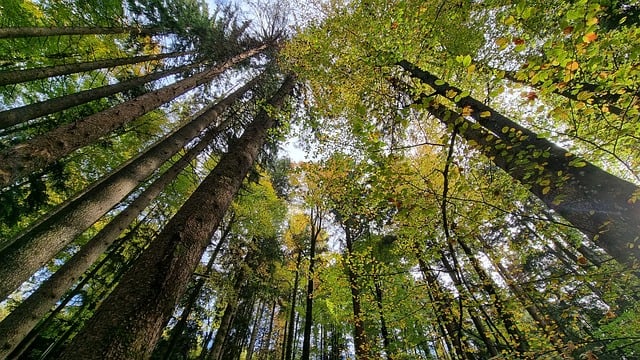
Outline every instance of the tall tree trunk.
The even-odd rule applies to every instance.
[[[350,287],[353,311],[354,333],[354,342],[356,357],[359,360],[368,360],[370,356],[371,347],[368,340],[364,324],[364,315],[361,308],[360,290],[360,286],[358,283],[358,276],[353,270],[351,264],[353,252],[353,238],[350,229],[345,225],[345,233],[346,251],[344,260]]]
[[[293,352],[293,345],[295,336],[295,317],[296,311],[297,295],[299,284],[299,278],[300,266],[302,258],[301,251],[298,251],[298,257],[296,263],[296,271],[294,279],[294,285],[292,290],[291,299],[291,306],[287,329],[285,350],[283,359],[287,360],[292,360]]]
[[[171,331],[170,339],[162,358],[165,360],[169,360],[179,339],[180,339],[185,328],[189,317],[201,293],[205,283],[205,277],[200,277],[195,283],[190,293],[179,320]],[[205,269],[205,275],[210,274],[218,254],[226,240],[231,228],[233,221],[230,221],[222,233],[214,250],[209,259]]]
[[[126,274],[112,294],[105,301],[81,332],[74,339],[61,358],[65,360],[78,359],[124,359],[149,357],[161,334],[162,328],[182,294],[208,243],[252,165],[265,141],[268,130],[274,127],[275,121],[265,110],[261,110],[239,139],[229,147],[229,152],[223,155],[217,165],[193,194]],[[277,110],[284,102],[286,95],[292,91],[295,80],[289,76],[268,104]]]
[[[43,37],[69,35],[96,35],[119,34],[130,34],[134,36],[147,35],[157,35],[162,34],[166,31],[161,28],[153,27],[148,27],[125,26],[121,27],[20,27],[0,28],[0,39],[31,37]]]
[[[170,52],[172,53],[154,54],[121,58],[107,59],[78,63],[74,63],[44,67],[20,70],[0,71],[0,86],[25,82],[52,77],[84,72],[98,69],[107,68],[158,60],[188,55],[190,52]]]
[[[428,286],[429,294],[436,316],[441,327],[441,331],[450,355],[452,358],[463,359],[474,359],[473,355],[466,343],[462,343],[462,337],[457,335],[462,329],[462,324],[456,321],[451,305],[454,299],[443,290],[436,276],[422,257],[421,252],[416,245],[415,249],[417,254],[418,263],[423,276],[427,282]],[[484,332],[479,335],[487,347],[493,357],[499,353],[493,344],[486,336]]]
[[[274,320],[275,318],[277,301],[273,299],[273,303],[271,308],[270,317],[268,328],[267,337],[261,343],[260,355],[259,360],[264,360],[271,349],[271,340],[274,329],[273,328]]]
[[[301,360],[309,360],[310,356],[311,340],[311,333],[313,321],[313,300],[314,280],[316,244],[320,234],[322,223],[322,214],[318,212],[318,208],[312,209],[310,216],[311,229],[309,251],[309,265],[307,277],[306,305],[303,338],[303,344]]]
[[[51,114],[90,102],[91,101],[103,98],[131,89],[138,87],[150,82],[192,69],[199,64],[189,64],[156,72],[143,76],[120,82],[115,84],[107,85],[92,89],[82,91],[14,108],[0,112],[0,129],[5,129],[18,124],[46,115]]]
[[[238,308],[238,303],[240,300],[237,293],[229,299],[214,338],[212,348],[207,357],[208,360],[221,360],[222,355],[227,338],[232,326],[232,323],[236,315]],[[245,276],[244,271],[240,270],[238,273],[234,288],[240,292],[241,287],[244,286]]]
[[[263,314],[267,305],[266,301],[264,301],[258,306],[259,310],[254,320],[254,324],[251,333],[250,339],[247,348],[246,360],[251,360],[253,356],[255,344],[257,339],[257,337],[262,320]]]
[[[76,195],[73,199],[63,204],[18,237],[12,240],[10,244],[0,252],[3,260],[0,264],[0,278],[4,279],[0,285],[0,298],[4,299],[9,294],[52,258],[77,236],[89,227],[133,190],[163,163],[176,153],[186,144],[217,119],[218,115],[258,81],[256,78],[200,115],[195,119],[172,134],[132,161],[126,164],[113,174],[95,183],[83,194]]]
[[[197,145],[191,149],[150,185],[124,210],[113,219],[70,259],[14,310],[0,323],[0,338],[5,340],[0,345],[0,359],[5,352],[9,353],[14,346],[33,328],[41,316],[45,314],[63,294],[107,249],[117,238],[124,228],[128,226],[194,158],[208,146],[210,141],[214,139],[218,133],[217,129],[210,129]]]
[[[521,356],[529,349],[529,344],[524,334],[520,331],[512,314],[506,309],[503,297],[496,288],[491,277],[481,265],[479,260],[475,255],[473,251],[462,237],[457,237],[457,242],[460,246],[467,257],[470,261],[472,266],[482,283],[482,288],[489,296],[493,300],[493,304],[498,315],[501,319],[509,335],[516,344],[515,347]]]
[[[0,152],[0,187],[7,185],[19,178],[39,169],[43,168],[75,150],[85,146],[140,116],[145,114],[196,87],[210,81],[226,70],[255,55],[267,48],[268,44],[264,44],[232,57],[219,65],[160,89],[147,93],[103,111],[89,116],[72,124],[66,125],[34,138],[6,149]]]
[[[468,297],[473,295],[468,290],[458,269],[448,259],[445,252],[441,250],[440,255],[440,261],[452,280],[460,298],[464,302]],[[499,353],[496,345],[488,336],[489,332],[486,328],[482,320],[479,315],[469,308],[468,313],[480,338],[486,347],[486,349],[491,356],[495,356]],[[465,356],[470,359],[475,359],[475,355],[467,349],[465,353]],[[460,323],[457,329],[458,331],[457,336],[461,335],[460,331],[462,331],[462,324],[459,320]],[[461,314],[465,310],[460,307]],[[455,257],[455,253],[450,255]],[[460,341],[458,338],[456,341]]]
[[[32,314],[28,311],[30,299],[38,292],[40,288],[25,300],[4,319],[0,325],[0,339],[5,338],[4,342],[0,346],[0,358],[15,359],[19,358],[28,348],[40,333],[49,326],[54,319],[73,298],[84,291],[84,287],[95,278],[99,271],[116,256],[123,246],[130,241],[144,221],[140,221],[125,235],[112,244],[112,248],[101,261],[100,261],[84,276],[82,280],[69,291],[70,285],[59,290],[63,293],[56,297],[48,301],[50,305],[44,309],[43,313],[41,309],[36,309],[36,313]],[[56,305],[57,302],[63,294],[66,296]],[[43,320],[42,317],[48,312],[50,313]],[[52,312],[48,311],[56,304]],[[20,321],[24,321],[26,325],[21,324]]]
[[[386,356],[387,360],[393,360],[394,357],[390,348],[391,342],[390,335],[386,323],[384,315],[383,297],[382,282],[377,275],[374,275],[373,279],[375,291],[375,295],[376,303],[378,310],[380,320],[381,334],[383,342],[383,346]]]
[[[640,193],[640,187],[610,174],[590,163],[581,159],[511,120],[471,97],[463,97],[454,102],[472,116],[476,124],[464,119],[461,115],[429,103],[426,108],[431,114],[447,124],[459,123],[461,136],[480,145],[481,151],[514,178],[527,186],[531,192],[604,249],[619,262],[633,268],[640,257],[640,201],[634,201]],[[406,61],[401,61],[400,65],[412,75],[430,86],[440,95],[462,94],[461,90],[443,82],[438,78]]]

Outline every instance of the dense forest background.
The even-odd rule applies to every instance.
[[[640,3],[636,0],[529,0],[431,1],[393,0],[221,3],[215,5],[198,0],[1,0],[0,5],[0,300],[0,359],[390,359],[640,359]],[[286,140],[307,151],[305,161],[292,161],[282,148]]]

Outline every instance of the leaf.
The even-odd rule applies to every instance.
[[[568,63],[566,67],[568,70],[573,71],[577,70],[579,67],[579,63],[577,61],[573,61],[569,63]]]
[[[447,90],[445,95],[446,97],[452,99],[450,98],[454,98],[458,93],[454,90],[450,89],[448,90]]]
[[[549,193],[550,189],[550,187],[548,186],[544,187],[542,190],[542,194],[545,195]]]
[[[462,63],[463,63],[464,66],[469,66],[471,64],[472,60],[471,56],[470,55],[466,55],[463,59]]]
[[[482,118],[486,118],[491,116],[491,112],[489,111],[484,111],[480,113],[480,117]]]
[[[582,37],[583,42],[588,43],[590,43],[594,41],[598,38],[598,35],[594,32],[589,32]]]

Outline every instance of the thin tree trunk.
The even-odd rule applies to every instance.
[[[273,327],[276,310],[277,301],[273,299],[273,304],[271,310],[267,336],[265,340],[261,341],[261,347],[260,351],[261,353],[259,359],[262,360],[266,358],[266,353],[270,352],[271,346],[270,347],[273,330]]]
[[[154,54],[121,58],[107,59],[78,63],[74,63],[44,67],[19,70],[0,71],[0,86],[25,82],[52,77],[84,72],[98,69],[114,67],[151,61],[188,55],[190,52],[171,52],[173,53]]]
[[[530,191],[600,246],[621,263],[633,268],[640,259],[640,201],[631,201],[640,195],[640,187],[610,174],[590,163],[578,158],[567,151],[510,120],[493,109],[470,97],[464,97],[454,102],[461,108],[466,108],[477,124],[462,118],[460,114],[430,104],[426,107],[430,113],[447,124],[459,123],[461,131],[460,135],[479,144],[482,152],[514,178],[528,186]],[[444,96],[463,92],[427,72],[419,69],[407,61],[401,61],[400,65],[414,76],[430,86],[439,94]],[[478,124],[485,128],[478,128]]]
[[[299,285],[299,278],[300,266],[302,258],[301,251],[298,251],[298,257],[296,263],[296,271],[294,281],[294,285],[292,290],[291,299],[291,306],[287,329],[286,343],[284,357],[285,360],[292,360],[295,329],[295,319],[298,287]]]
[[[345,265],[348,277],[350,287],[353,311],[354,331],[354,342],[356,357],[359,360],[368,360],[370,356],[371,347],[368,341],[363,319],[364,315],[361,308],[360,287],[357,274],[352,269],[351,262],[351,258],[353,254],[353,241],[351,232],[349,228],[345,226],[345,238],[346,244]]]
[[[208,360],[220,360],[224,349],[224,345],[227,339],[228,334],[231,329],[232,322],[235,317],[238,307],[238,299],[237,295],[231,298],[227,304],[215,336],[213,343],[212,348],[207,357]],[[236,289],[241,286],[244,279],[243,277],[239,276],[235,287]]]
[[[322,214],[319,213],[317,208],[312,208],[310,216],[311,229],[309,251],[309,265],[307,279],[306,303],[304,329],[303,334],[303,344],[301,360],[309,360],[310,356],[311,340],[311,333],[313,321],[313,300],[314,282],[315,260],[316,244],[320,234],[322,223]]]
[[[473,359],[473,354],[468,350],[468,346],[462,342],[461,336],[455,335],[462,331],[462,324],[457,322],[453,313],[451,305],[454,299],[443,290],[436,276],[421,256],[421,251],[416,247],[418,261],[420,269],[429,287],[429,293],[435,313],[439,323],[442,327],[441,331],[449,352],[450,356],[460,359]],[[483,333],[479,335],[487,347],[492,356],[499,354],[490,340]]]
[[[103,98],[131,89],[138,87],[150,82],[194,68],[197,64],[188,64],[182,66],[152,73],[144,76],[138,77],[111,85],[107,85],[92,89],[82,91],[14,108],[0,112],[0,129],[6,129],[12,126],[46,115],[51,114],[90,102],[91,101]]]
[[[493,304],[498,315],[501,319],[508,333],[516,344],[515,348],[521,356],[527,351],[529,350],[529,345],[527,340],[523,333],[519,329],[513,316],[505,307],[504,300],[496,288],[490,276],[482,266],[472,250],[466,243],[465,239],[461,237],[457,237],[457,242],[463,250],[479,278],[482,283],[482,287],[489,296],[493,300]]]
[[[52,258],[77,236],[89,227],[133,190],[161,165],[210,124],[214,122],[218,115],[257,82],[256,78],[212,107],[153,147],[109,176],[95,183],[86,192],[63,204],[22,234],[13,240],[0,253],[3,259],[0,265],[0,298],[4,299],[9,294]]]
[[[78,359],[124,359],[149,357],[160,336],[165,323],[179,299],[185,291],[190,277],[199,262],[212,234],[216,229],[228,207],[254,162],[265,141],[268,130],[274,127],[276,121],[262,109],[239,139],[229,147],[229,152],[223,155],[217,165],[158,236],[125,275],[116,289],[104,302],[84,328],[73,340],[61,358],[65,360]],[[273,108],[279,108],[293,88],[295,80],[289,76],[268,104]]]
[[[89,116],[72,124],[66,125],[34,138],[6,149],[0,152],[0,187],[7,185],[25,175],[47,166],[75,150],[87,145],[140,116],[145,114],[196,87],[210,81],[229,68],[259,53],[269,46],[264,44],[235,56],[219,65],[160,89],[147,93],[103,111]]]
[[[259,307],[259,311],[254,321],[254,325],[252,329],[250,339],[247,347],[247,351],[246,360],[251,360],[253,356],[255,344],[262,319],[263,314],[267,305],[264,300]]]
[[[96,35],[119,34],[130,34],[134,36],[145,35],[157,35],[166,32],[162,28],[152,27],[147,27],[125,26],[123,27],[20,27],[0,28],[0,39],[31,37],[43,37],[69,35]]]
[[[378,276],[374,274],[373,282],[374,280],[375,295],[376,303],[378,310],[380,320],[381,328],[381,334],[383,342],[383,346],[386,356],[387,360],[393,360],[393,355],[390,348],[391,342],[390,335],[386,323],[384,315],[383,296],[382,283]]]

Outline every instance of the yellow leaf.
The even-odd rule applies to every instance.
[[[473,108],[472,110],[471,106],[465,106],[462,110],[462,116],[470,116],[473,112]]]
[[[472,64],[467,67],[467,73],[470,74],[474,72],[476,68],[476,65],[474,64]]]
[[[458,93],[455,91],[451,89],[449,89],[448,91],[447,89],[446,96],[448,98],[454,98]]]
[[[579,63],[575,61],[571,61],[573,62],[568,63],[566,67],[568,70],[573,71],[577,70],[579,67]]]
[[[542,194],[545,195],[549,193],[550,189],[550,187],[548,186],[542,189]]]
[[[586,34],[585,34],[582,39],[584,43],[590,43],[594,41],[598,38],[598,35],[594,32],[590,32]]]
[[[598,24],[599,21],[597,17],[594,17],[586,21],[587,26],[591,26],[597,24]]]
[[[489,111],[484,111],[480,113],[480,117],[483,118],[489,117],[491,116],[491,112]]]

